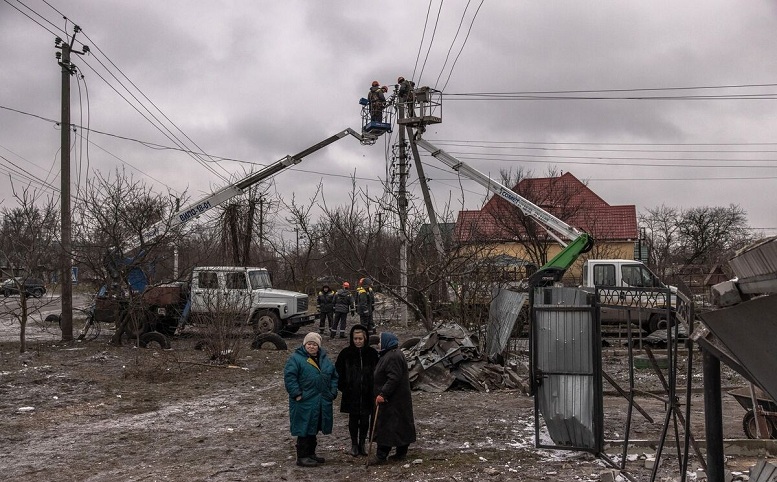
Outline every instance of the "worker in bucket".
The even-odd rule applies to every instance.
[[[385,86],[381,87],[379,81],[373,81],[367,97],[369,104],[370,115],[373,122],[382,122],[383,115],[383,111],[386,101],[385,94],[389,89]]]
[[[290,431],[292,435],[297,437],[296,449],[297,455],[297,465],[303,467],[313,467],[324,463],[325,459],[316,455],[317,433],[331,434],[333,426],[333,402],[337,395],[338,378],[336,370],[322,346],[322,338],[318,333],[310,332],[304,338],[302,345],[294,351],[287,361],[284,370],[284,384],[289,396]]]
[[[399,346],[398,338],[392,333],[384,332],[380,334],[379,357],[374,376],[374,392],[376,405],[374,427],[371,440],[377,444],[376,452],[368,461],[368,465],[381,465],[391,461],[402,461],[406,459],[409,445],[416,441],[416,431],[414,421],[413,409],[407,362]],[[395,453],[389,457],[392,447],[396,448]]]
[[[369,345],[369,335],[366,327],[360,324],[355,324],[350,331],[350,344],[338,354],[335,364],[338,375],[338,388],[342,393],[340,405],[340,411],[348,414],[348,427],[352,444],[350,454],[355,457],[361,455],[367,455],[365,444],[370,428],[370,420],[374,409],[373,376],[378,359],[378,351]]]

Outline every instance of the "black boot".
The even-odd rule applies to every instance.
[[[365,442],[364,440],[363,440],[359,443],[358,448],[359,455],[365,456],[369,454],[368,453],[366,449]]]
[[[350,453],[353,457],[358,457],[356,456],[360,455],[360,448],[358,444],[354,443],[352,443],[352,445]]]
[[[296,465],[303,467],[314,467],[320,464],[310,456],[312,452],[310,445],[310,441],[305,439],[306,438],[299,437],[296,445],[297,453],[297,458]]]
[[[314,438],[311,440],[311,444],[309,448],[309,458],[313,459],[315,461],[319,464],[323,464],[325,463],[325,459],[316,455],[317,440]]]

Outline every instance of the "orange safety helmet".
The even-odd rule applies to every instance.
[[[344,281],[342,287],[346,289],[349,289],[350,287],[350,283],[346,281],[345,283]]]
[[[358,282],[358,285],[361,286],[363,285],[364,281],[365,278],[360,278]]]
[[[375,79],[372,83],[372,86],[378,86],[381,84],[376,80]]]

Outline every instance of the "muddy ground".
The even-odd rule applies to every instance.
[[[28,352],[20,355],[12,324],[4,323],[0,347],[0,479],[20,481],[151,481],[314,480],[318,481],[385,480],[411,481],[529,480],[598,481],[608,469],[604,462],[586,453],[534,449],[533,399],[518,390],[483,393],[472,390],[454,390],[441,393],[414,392],[414,405],[419,441],[411,446],[408,462],[365,469],[365,458],[348,456],[347,417],[336,411],[334,434],[319,437],[319,454],[328,460],[324,466],[301,469],[294,464],[294,441],[288,431],[287,396],[283,388],[282,369],[290,351],[244,349],[236,366],[212,366],[204,352],[195,348],[201,337],[192,334],[174,339],[172,350],[140,349],[127,344],[120,347],[106,345],[113,331],[106,325],[95,341],[61,343],[56,327],[38,323],[30,327],[31,339]],[[664,404],[648,395],[637,399],[656,421],[651,424],[638,414],[634,414],[631,439],[658,440],[663,422]],[[626,405],[606,383],[606,439],[622,440]],[[725,438],[744,438],[741,421],[744,411],[731,396],[724,395]],[[632,446],[626,467],[636,481],[650,478],[643,458],[656,452],[648,445]],[[605,349],[605,370],[625,384],[625,358],[618,349]],[[680,480],[676,452],[666,449],[659,480]],[[702,395],[694,394],[692,409],[693,434],[704,439]],[[731,456],[727,468],[741,472],[756,462],[755,456]],[[389,324],[380,328],[397,332],[401,340],[424,334],[421,326],[403,328]],[[646,371],[639,371],[639,382],[647,391],[659,388],[658,378]],[[346,341],[325,339],[325,347],[334,357]],[[724,371],[724,388],[742,385],[737,375]],[[297,347],[308,329],[304,328],[288,340],[290,350]],[[692,481],[700,464],[697,458],[691,460]],[[607,452],[616,459],[621,448],[613,446]],[[702,386],[699,374],[695,386]],[[524,356],[516,361],[529,363]]]

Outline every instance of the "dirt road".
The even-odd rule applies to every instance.
[[[520,392],[459,390],[436,394],[413,392],[419,442],[411,446],[408,463],[365,469],[363,457],[355,458],[345,454],[350,445],[347,433],[347,418],[336,412],[334,434],[319,438],[319,454],[328,460],[322,467],[300,469],[294,464],[294,441],[288,431],[287,396],[282,385],[282,371],[288,351],[244,349],[239,367],[211,367],[203,352],[195,349],[197,336],[175,338],[173,350],[145,350],[130,346],[110,347],[106,343],[112,332],[105,326],[99,339],[86,343],[60,343],[55,329],[31,342],[29,353],[19,355],[16,341],[0,342],[0,479],[20,481],[142,481],[313,480],[320,481],[375,480],[463,481],[552,480],[598,481],[607,468],[603,462],[586,453],[534,449],[533,399]],[[632,438],[657,439],[664,405],[650,397],[638,399],[657,421],[654,425],[635,415]],[[625,401],[609,395],[604,401],[607,408],[606,438],[622,439]],[[726,396],[726,438],[742,438],[742,408]],[[653,449],[636,447],[627,466],[638,480],[646,480],[648,472],[639,458]],[[703,438],[701,396],[693,402],[694,433]],[[664,463],[666,480],[677,478],[676,462],[671,451]],[[613,355],[604,360],[610,373],[622,373],[622,357]],[[335,356],[345,341],[325,339],[325,348]],[[730,468],[737,470],[755,460],[740,458],[729,459]],[[394,329],[402,339],[421,333],[421,329]],[[298,346],[307,329],[287,340],[291,348]],[[620,451],[616,446],[609,451],[614,457]],[[698,460],[691,461],[693,471],[699,466]]]

